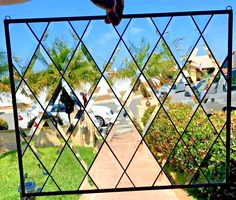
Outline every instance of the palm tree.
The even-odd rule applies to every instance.
[[[10,81],[8,73],[8,66],[6,52],[2,51],[0,51],[0,90],[1,92],[5,92],[9,93],[10,91]]]

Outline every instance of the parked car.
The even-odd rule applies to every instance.
[[[163,86],[161,86],[159,91],[161,95],[167,94],[171,88],[171,85],[168,83],[164,84]]]
[[[204,99],[203,104],[204,107],[208,113],[212,112],[212,110],[217,111],[225,111],[227,108],[227,89],[228,91],[227,83],[223,75],[221,75],[217,83],[213,84],[212,85],[210,89],[207,93]],[[236,109],[236,70],[235,68],[232,72],[232,80],[231,105],[231,109],[234,110]],[[227,79],[227,74],[226,77]]]
[[[109,123],[112,118],[114,113],[113,112],[109,107],[105,106],[99,106],[95,105],[93,106],[92,106],[89,113],[95,117],[95,118],[91,119],[95,122],[93,123],[100,125],[98,126],[103,126],[109,124]],[[69,124],[69,120],[68,115],[65,111],[66,109],[65,105],[62,103],[58,104],[55,104],[47,109],[49,110],[48,114],[54,116],[54,117],[59,116],[62,120],[64,125],[65,124]]]
[[[95,105],[91,107],[92,114],[94,115],[98,122],[100,126],[108,125],[113,117],[114,113],[109,107],[105,106],[99,106]]]

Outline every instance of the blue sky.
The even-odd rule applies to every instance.
[[[76,16],[99,15],[103,15],[104,13],[103,9],[98,8],[91,3],[90,0],[32,0],[28,2],[21,4],[4,6],[0,6],[0,19],[3,21],[8,14],[11,18],[26,18],[49,17],[55,17]],[[226,9],[227,6],[231,6],[236,9],[236,0],[171,0],[125,0],[125,7],[124,12],[125,14],[142,13],[154,13],[184,11],[209,10],[213,10]],[[0,49],[5,50],[5,40],[3,23],[0,23]],[[236,45],[234,43],[234,49],[236,49]],[[234,26],[234,31],[236,28],[236,26]],[[233,20],[236,21],[236,18]],[[89,47],[89,41],[88,44]]]

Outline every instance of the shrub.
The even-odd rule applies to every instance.
[[[144,113],[144,114],[141,120],[144,126],[146,125],[151,115],[155,109],[156,107],[156,105],[151,105],[153,106],[148,107]]]
[[[145,99],[146,98],[151,97],[151,96],[148,91],[144,84],[142,83],[141,82],[140,89],[141,93]]]
[[[0,130],[8,130],[8,124],[4,119],[0,118]]]
[[[225,139],[226,130],[222,128],[225,122],[225,113],[219,112],[215,112],[212,116],[210,122],[203,110],[199,109],[191,119],[193,112],[192,107],[185,104],[178,103],[170,104],[169,102],[164,105],[167,107],[166,111],[161,109],[154,119],[145,136],[145,140],[156,158],[160,164],[165,164],[163,168],[170,179],[174,184],[181,184],[196,183],[207,183],[207,179],[210,182],[225,182],[225,174],[226,162],[225,158],[226,154]],[[189,189],[188,191],[194,196],[200,199],[221,199],[217,197],[222,195],[219,188],[213,190],[212,188],[201,188],[199,189]],[[231,151],[231,162],[235,162],[236,158],[236,110],[232,114],[232,118]],[[152,106],[146,109],[141,121],[145,125],[156,107]],[[218,189],[219,191],[219,195],[214,197]],[[219,138],[218,136],[218,131],[222,129]],[[196,171],[200,165],[201,171]],[[214,129],[211,123],[215,125]],[[235,164],[233,169],[236,169]],[[211,145],[215,142],[213,146]]]

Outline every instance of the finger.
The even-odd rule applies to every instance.
[[[104,21],[106,24],[110,24],[111,23],[107,17],[107,15],[104,20]]]
[[[115,7],[116,3],[117,0],[104,0],[104,5],[106,9],[110,9]]]
[[[107,12],[107,18],[110,22],[111,23],[113,24],[111,25],[117,26],[118,25],[120,21],[116,12],[114,11],[111,11]]]
[[[115,7],[115,10],[118,16],[118,17],[120,21],[123,15],[124,5],[124,0],[117,0],[117,3]]]

